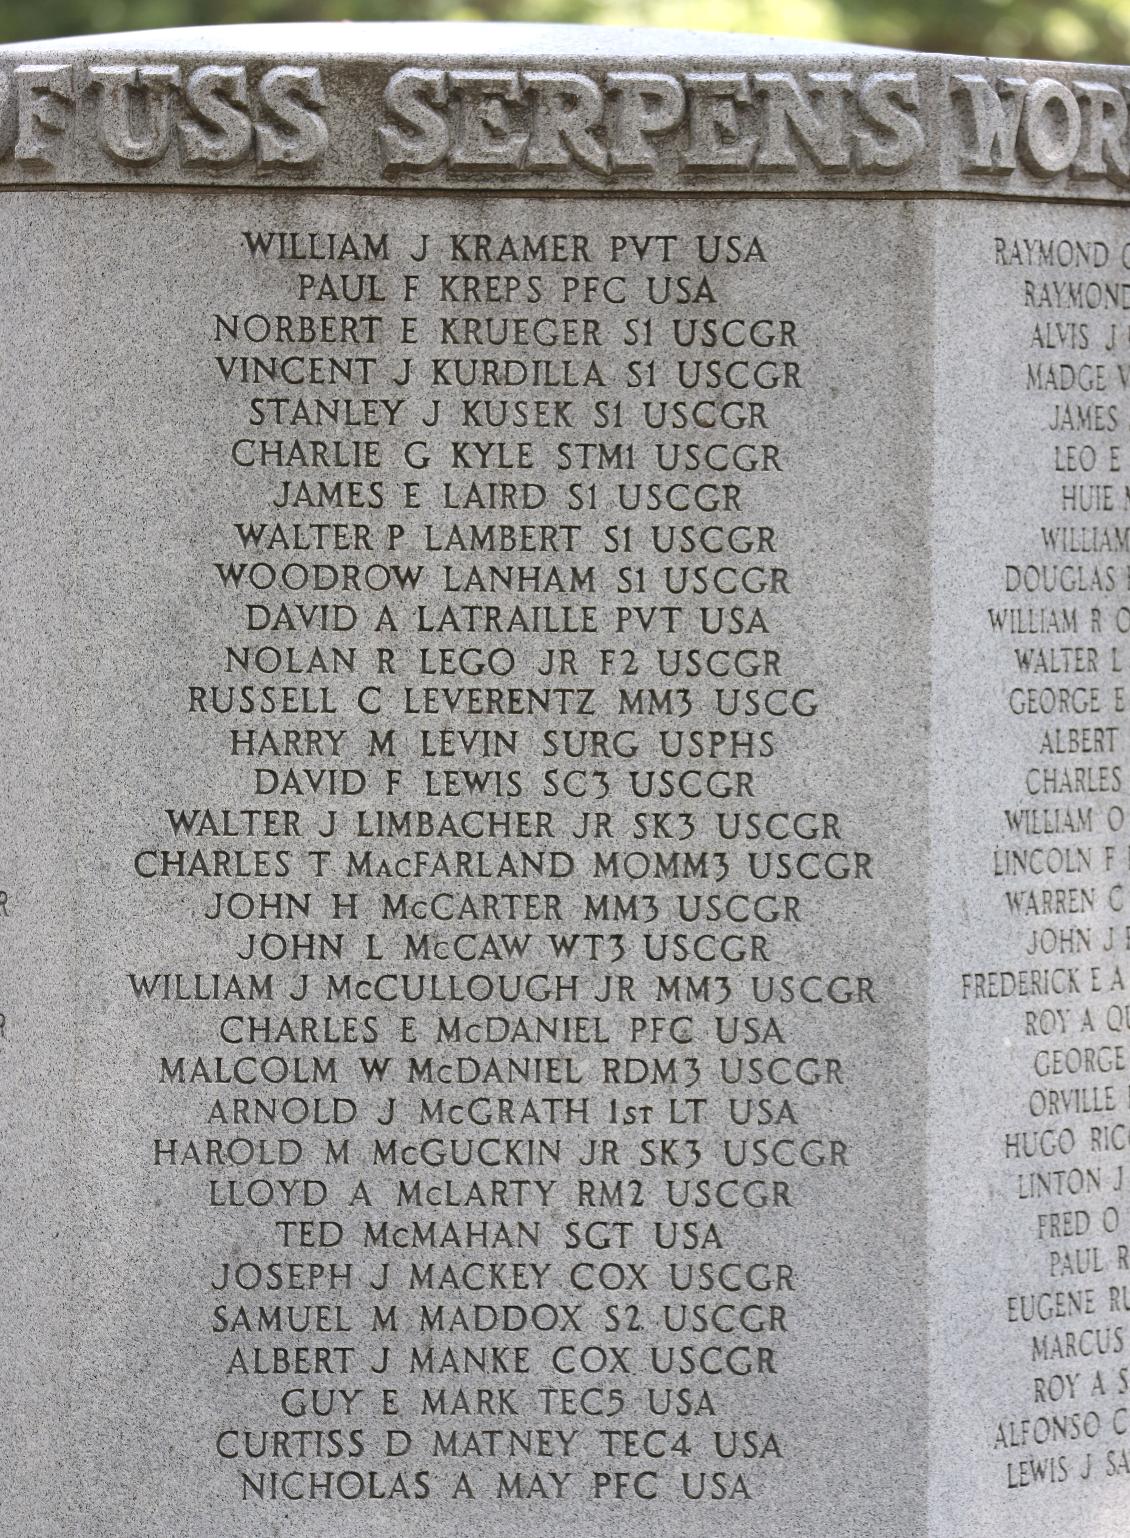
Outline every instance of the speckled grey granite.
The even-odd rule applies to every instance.
[[[1130,1520],[1130,850],[1125,719],[1130,696],[1130,140],[1127,69],[915,55],[713,34],[395,24],[161,32],[0,48],[0,702],[0,1533],[27,1538],[672,1538],[1123,1538]]]

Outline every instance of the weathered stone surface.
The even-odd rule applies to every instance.
[[[736,1538],[1116,1538],[1130,1518],[1130,1219],[1123,1185],[1130,1112],[1126,671],[1130,628],[1130,239],[1126,69],[916,56],[708,34],[398,25],[151,33],[0,49],[3,750],[0,754],[0,1081],[3,1091],[4,1530],[36,1538],[301,1538],[708,1534]]]

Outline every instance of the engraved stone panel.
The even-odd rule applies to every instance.
[[[655,32],[359,25],[148,33],[0,49],[0,207],[3,740],[0,809],[0,1084],[3,1090],[4,1531],[46,1538],[227,1538],[699,1533],[737,1538],[1116,1538],[1130,1518],[1130,926],[1125,737],[1130,667],[1130,233],[1127,71]]]

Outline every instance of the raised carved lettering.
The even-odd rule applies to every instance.
[[[69,117],[69,105],[74,98],[70,67],[63,65],[21,65],[15,71],[18,129],[15,151],[16,160],[31,168],[49,168],[56,163],[60,139],[66,129]]]
[[[212,181],[254,166],[326,185],[478,184],[570,186],[600,191],[624,185],[675,190],[701,183],[731,187],[818,187],[831,180],[908,193],[946,192],[993,181],[997,193],[1025,197],[1118,196],[1130,189],[1130,88],[1116,71],[1097,68],[1082,79],[1072,67],[1028,77],[1018,65],[986,70],[973,61],[937,75],[892,58],[895,67],[777,68],[767,59],[748,69],[688,61],[677,69],[523,68],[481,64],[458,67],[373,60],[373,83],[360,90],[357,66],[284,62],[179,64],[128,61],[0,63],[0,181],[47,175],[64,180]]]

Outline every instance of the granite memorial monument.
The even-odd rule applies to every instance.
[[[0,670],[1,1529],[16,1538],[1033,1538],[1124,1538],[1130,1516],[1130,136],[1128,68],[924,56],[709,34],[391,24],[141,33],[0,48]]]

